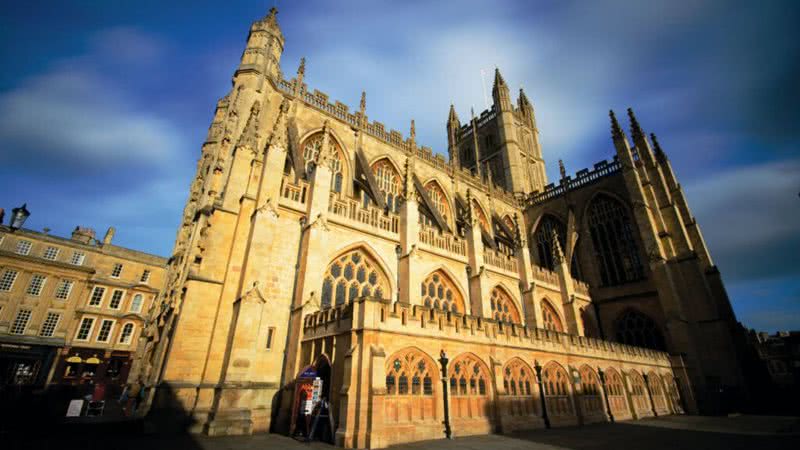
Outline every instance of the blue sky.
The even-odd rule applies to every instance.
[[[418,141],[443,153],[446,147],[445,120],[451,102],[463,119],[485,107],[481,69],[489,82],[495,65],[515,91],[522,85],[535,106],[550,179],[557,179],[559,158],[571,173],[613,155],[606,112],[633,107],[646,132],[655,132],[671,160],[722,274],[739,319],[749,326],[770,331],[800,328],[800,81],[800,4],[792,1],[518,1],[383,2],[375,1],[281,1],[277,4],[286,47],[282,60],[283,72],[292,77],[302,56],[306,56],[308,85],[356,108],[362,89],[367,91],[367,115],[405,133],[412,118],[416,120]],[[94,227],[101,235],[110,224],[117,227],[116,243],[168,256],[196,162],[217,99],[227,92],[251,22],[265,14],[275,1],[164,1],[76,2],[5,2],[0,11],[0,150],[0,207],[10,208],[26,201],[32,214],[26,226],[66,235],[78,224]]]

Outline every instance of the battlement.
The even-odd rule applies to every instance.
[[[394,129],[387,131],[385,126],[382,122],[376,121],[368,122],[362,119],[361,111],[351,113],[348,106],[338,101],[331,102],[327,94],[316,89],[311,92],[305,83],[301,83],[295,78],[287,80],[279,76],[275,81],[278,90],[302,101],[306,104],[339,120],[355,128],[359,128],[367,134],[384,142],[398,149],[408,155],[413,154],[420,160],[435,168],[447,173],[455,173],[465,181],[486,192],[514,206],[522,206],[521,202],[511,193],[499,186],[492,185],[472,174],[468,170],[455,166],[440,153],[436,152],[429,146],[418,146],[409,138],[405,138],[402,133]],[[493,105],[491,109],[484,110],[478,118],[478,127],[484,125],[497,115]],[[468,128],[468,132],[465,136],[472,132],[470,126],[464,125],[462,131]]]
[[[548,184],[542,192],[534,193],[529,196],[527,200],[527,205],[532,206],[537,205],[558,197],[569,191],[591,184],[601,179],[614,174],[620,171],[621,167],[616,154],[611,162],[603,160],[595,164],[592,170],[586,169],[582,169],[575,174],[575,179],[570,176],[565,177],[557,186],[553,183]]]
[[[582,355],[596,358],[602,357],[636,363],[670,367],[670,356],[665,352],[613,342],[516,324],[499,322],[492,319],[436,310],[420,305],[410,305],[379,298],[363,297],[349,303],[307,314],[303,319],[304,339],[313,339],[361,330],[392,332],[435,338],[446,345],[448,339],[489,345],[522,347],[534,351],[557,351],[575,355]]]

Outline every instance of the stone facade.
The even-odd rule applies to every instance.
[[[408,137],[367,118],[365,93],[356,112],[304,84],[305,60],[291,81],[283,77],[279,64],[285,41],[273,11],[252,25],[231,92],[219,101],[202,151],[170,263],[166,290],[155,310],[143,355],[151,413],[180,410],[190,418],[194,431],[217,434],[287,431],[291,427],[294,380],[309,364],[325,375],[325,390],[330,396],[338,445],[379,447],[405,441],[443,437],[442,421],[448,417],[455,435],[577,423],[697,410],[711,404],[710,388],[742,385],[728,327],[736,323],[722,284],[663,150],[652,147],[631,113],[634,147],[611,115],[615,158],[568,178],[562,164],[561,183],[548,185],[533,107],[521,90],[516,105],[499,70],[495,75],[492,107],[462,125],[452,106],[447,122],[448,159],[417,143],[413,119]],[[442,378],[436,356],[443,350],[450,358],[449,372]],[[448,398],[449,416],[442,408]]]
[[[40,387],[50,385],[79,385],[100,382],[112,387],[109,392],[116,392],[130,378],[137,377],[138,363],[135,357],[149,309],[160,292],[166,278],[166,259],[111,244],[115,229],[110,228],[102,241],[95,239],[94,230],[77,226],[70,239],[25,229],[13,229],[0,225],[0,355],[2,383]]]

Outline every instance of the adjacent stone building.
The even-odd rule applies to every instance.
[[[111,244],[115,229],[110,227],[102,241],[96,239],[94,230],[77,226],[69,239],[46,233],[0,225],[0,384],[42,387],[50,385],[77,385],[95,383],[117,386],[124,384],[135,367],[134,357],[146,320],[146,315],[164,283],[167,259]]]
[[[230,93],[219,101],[199,160],[170,263],[164,296],[154,309],[143,358],[152,413],[180,411],[190,417],[194,431],[215,434],[291,431],[306,373],[323,379],[322,394],[330,398],[337,444],[349,447],[380,447],[400,442],[445,437],[445,421],[455,435],[646,417],[651,415],[715,410],[719,392],[741,392],[743,384],[731,335],[735,319],[720,278],[664,151],[643,131],[630,110],[632,142],[611,113],[612,159],[568,176],[562,163],[559,181],[548,182],[533,104],[520,89],[516,102],[499,71],[495,72],[492,107],[462,123],[452,105],[447,120],[447,158],[417,143],[413,119],[407,136],[368,119],[365,93],[355,111],[304,84],[305,60],[290,81],[279,67],[285,41],[273,11],[252,25]]]

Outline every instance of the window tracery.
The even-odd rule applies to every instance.
[[[619,373],[611,367],[605,371],[604,377],[605,379],[605,386],[609,404],[613,414],[624,414],[628,412],[627,402],[625,398],[625,394],[623,381]]]
[[[306,173],[311,175],[319,163],[320,154],[322,150],[324,139],[323,133],[317,133],[306,140],[303,146],[303,155]],[[329,139],[329,143],[333,148],[333,153],[334,157],[330,163],[332,176],[331,181],[331,191],[341,193],[342,191],[344,177],[343,173],[344,163],[343,153],[337,142],[333,139]]]
[[[569,382],[569,378],[565,369],[556,363],[550,363],[542,370],[542,381],[548,412],[555,416],[573,415],[573,411],[570,399]]]
[[[634,235],[634,226],[624,206],[618,201],[606,195],[600,195],[592,201],[588,211],[588,222],[592,241],[599,264],[602,283],[607,286],[621,284],[639,280],[644,278],[644,272]]]
[[[659,350],[665,350],[665,345],[663,337],[654,320],[648,316],[638,311],[632,309],[628,309],[618,318],[615,324],[616,333],[616,337],[618,341],[629,345],[654,349]]]
[[[434,378],[436,374],[436,367],[431,364],[420,352],[414,349],[410,349],[394,356],[387,364],[386,373],[386,378],[387,394],[401,396],[410,395],[419,396],[417,395],[432,396],[434,387]]]
[[[442,189],[436,181],[429,181],[424,187],[429,197],[446,223],[449,223],[450,214],[450,210],[447,199]],[[429,221],[425,224],[431,226],[435,224],[428,218],[421,214],[419,218]]]
[[[464,301],[455,285],[449,277],[442,270],[437,270],[428,276],[421,285],[421,296],[424,306],[443,311],[465,313]]]
[[[472,210],[473,214],[479,223],[483,232],[488,233],[491,229],[489,226],[489,222],[485,214],[480,206],[474,198],[472,201]]]
[[[631,398],[637,412],[649,410],[649,400],[647,396],[644,379],[637,371],[633,370],[628,373],[631,386]]]
[[[580,375],[582,391],[582,400],[584,412],[592,413],[603,413],[603,404],[601,396],[601,391],[598,376],[589,366],[585,365],[580,368]]]
[[[563,326],[559,316],[555,309],[550,303],[547,299],[542,299],[541,304],[541,310],[544,328],[550,330],[558,332],[564,332]]]
[[[390,211],[399,212],[399,208],[402,201],[402,182],[400,176],[390,161],[386,159],[382,159],[371,166],[379,188],[384,196],[387,206]]]
[[[514,323],[521,324],[520,314],[513,300],[507,292],[498,286],[497,286],[492,289],[490,297],[490,304],[492,317],[499,322]]]
[[[465,354],[456,358],[449,368],[450,395],[455,397],[484,396],[488,396],[488,383],[490,379],[483,365],[477,358],[470,354]]]
[[[351,301],[359,297],[374,297],[383,298],[384,294],[390,292],[388,281],[384,273],[369,255],[361,249],[357,249],[348,252],[336,258],[327,268],[323,281],[320,300],[322,308],[328,308],[334,304],[338,306]]]

